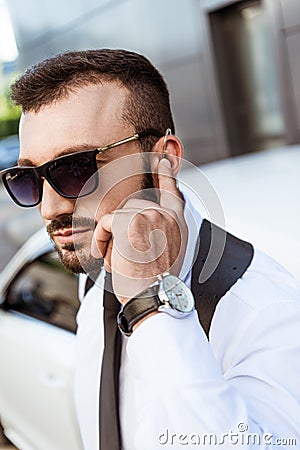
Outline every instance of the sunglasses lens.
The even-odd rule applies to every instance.
[[[8,191],[12,197],[14,201],[20,205],[25,207],[34,206],[39,203],[40,192],[39,187],[38,181],[33,170],[28,169],[26,170],[18,170],[20,169],[10,172],[5,175],[4,182],[6,186]]]
[[[48,175],[58,192],[65,196],[73,198],[84,196],[89,194],[95,190],[98,184],[97,170],[95,154],[78,155],[74,155],[54,161],[52,165],[48,168]]]

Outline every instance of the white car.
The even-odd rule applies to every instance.
[[[0,382],[0,415],[5,434],[20,450],[82,450],[82,446],[75,411],[73,392],[74,341],[76,326],[75,318],[79,305],[77,294],[77,277],[66,272],[62,267],[52,247],[45,230],[41,230],[30,238],[0,274],[0,351],[1,359]]]

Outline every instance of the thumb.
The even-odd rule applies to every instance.
[[[102,216],[99,221],[94,231],[91,244],[91,255],[97,258],[101,257],[105,257],[108,245],[111,239],[112,235],[112,230],[113,214],[107,214]]]

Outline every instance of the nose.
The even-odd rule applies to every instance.
[[[73,214],[76,200],[70,199],[65,198],[58,194],[49,184],[46,180],[44,180],[43,187],[43,195],[42,200],[40,206],[40,212],[44,220],[50,221],[58,218],[63,215],[69,214]]]

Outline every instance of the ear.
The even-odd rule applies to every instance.
[[[183,154],[183,146],[180,140],[174,135],[168,135],[165,137],[163,137],[158,140],[155,145],[152,149],[152,153],[154,153],[158,156],[159,160],[164,157],[170,161],[172,169],[174,176],[177,176],[180,168]]]

